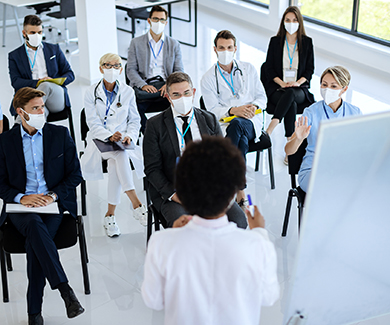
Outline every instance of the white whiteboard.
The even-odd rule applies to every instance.
[[[322,325],[336,325],[347,324],[390,313],[390,113],[385,113],[330,121],[325,121],[320,127],[311,177],[301,226],[300,239],[290,290],[290,295],[284,317],[285,325],[297,311],[305,316],[306,321],[289,324]]]

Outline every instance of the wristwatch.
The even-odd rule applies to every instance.
[[[49,191],[46,195],[51,197],[53,200],[54,203],[56,201],[58,197],[55,192],[51,191]]]

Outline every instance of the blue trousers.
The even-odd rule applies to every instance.
[[[230,138],[233,144],[237,146],[243,155],[244,159],[246,159],[246,154],[249,149],[249,141],[254,140],[256,135],[255,136],[255,131],[253,123],[248,119],[238,117],[233,119],[229,124],[226,130],[226,137]]]
[[[52,215],[47,214],[23,213],[19,214],[9,214],[8,218],[22,235],[26,238],[25,246],[27,255],[27,269],[28,281],[27,300],[28,314],[36,314],[41,312],[45,284],[47,278],[52,289],[56,289],[59,284],[69,282],[60,262],[58,252],[53,239],[61,223],[63,215],[59,214]]]

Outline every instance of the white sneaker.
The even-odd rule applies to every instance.
[[[147,219],[148,213],[147,209],[145,205],[142,205],[135,209],[133,215],[136,220],[140,220],[139,221],[142,226],[147,226]]]
[[[104,227],[106,231],[107,236],[110,237],[115,237],[120,235],[120,231],[118,226],[117,225],[115,220],[115,216],[111,215],[113,216],[105,216],[104,219]]]

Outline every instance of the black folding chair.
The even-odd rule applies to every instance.
[[[300,146],[295,154],[288,156],[288,167],[289,173],[291,177],[291,189],[289,190],[288,197],[284,219],[283,227],[282,232],[282,236],[285,237],[287,233],[288,226],[291,207],[293,197],[296,197],[298,202],[297,206],[298,210],[298,231],[299,231],[302,213],[303,211],[305,197],[306,193],[296,184],[296,175],[298,174],[304,156],[306,152],[307,140],[305,139]]]
[[[3,132],[4,132],[8,131],[10,126],[9,123],[9,118],[8,120],[7,116],[3,115]]]
[[[275,189],[275,180],[273,162],[272,148],[272,144],[269,135],[263,130],[261,137],[261,141],[256,142],[253,140],[249,142],[249,148],[248,152],[256,152],[255,171],[256,173],[259,169],[260,155],[262,151],[268,149],[268,158],[270,175],[271,189]],[[200,96],[200,108],[204,110],[208,110],[207,109],[204,102],[203,96]],[[264,120],[264,111],[263,113],[263,122]],[[263,128],[264,130],[264,121],[263,123]]]
[[[73,120],[72,112],[70,107],[65,107],[64,110],[61,111],[56,113],[49,113],[49,115],[47,117],[47,122],[54,122],[68,119],[69,127],[70,134],[74,142],[76,142],[75,135]]]
[[[87,249],[85,237],[84,226],[82,216],[78,216],[77,219],[73,218],[69,213],[65,213],[56,235],[54,239],[57,249],[62,249],[74,246],[78,239],[79,244],[85,294],[90,294],[90,285],[87,262],[88,263]],[[7,275],[7,270],[12,271],[13,270],[11,257],[10,254],[14,254],[25,253],[25,238],[8,219],[4,223],[0,228],[0,249],[1,271],[3,294],[3,302],[9,302],[9,297]]]

